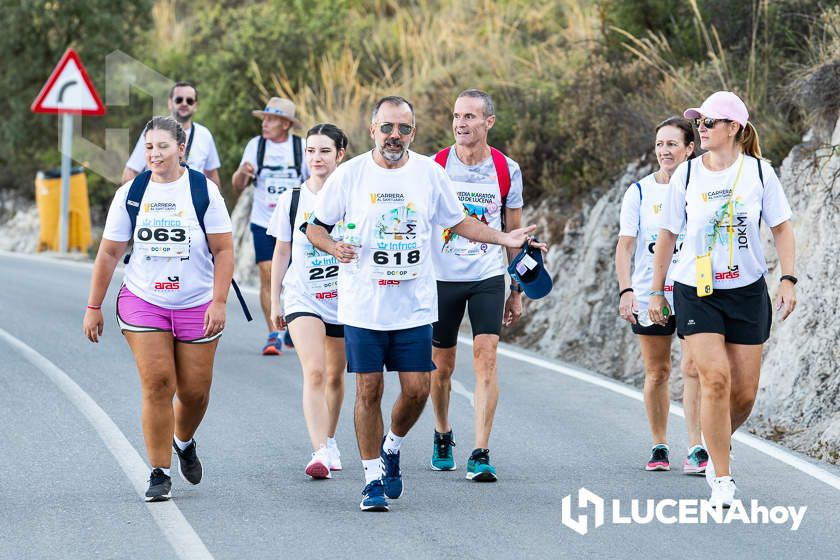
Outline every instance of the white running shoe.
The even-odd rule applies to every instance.
[[[337,445],[328,445],[327,449],[329,456],[329,469],[332,471],[341,471],[342,467],[339,450]]]
[[[711,488],[712,488],[711,496],[709,500],[713,507],[729,508],[733,502],[735,493],[737,489],[732,476],[717,477],[713,480]]]
[[[330,456],[326,447],[321,446],[318,451],[312,452],[312,458],[306,467],[305,472],[306,474],[314,479],[326,479],[331,478],[330,467]]]

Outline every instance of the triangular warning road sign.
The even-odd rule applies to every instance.
[[[77,54],[72,48],[68,48],[31,106],[31,110],[36,113],[68,113],[86,115],[104,115],[106,111],[105,107],[93,86]]]

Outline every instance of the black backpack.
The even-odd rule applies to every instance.
[[[298,174],[298,177],[302,178],[302,163],[303,159],[302,152],[302,138],[296,135],[292,135],[294,160],[294,166]],[[256,180],[264,166],[264,161],[267,141],[264,137],[260,136],[258,141],[257,152],[257,168],[253,184],[256,184]]]

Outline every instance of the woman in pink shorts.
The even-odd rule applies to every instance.
[[[225,306],[233,271],[233,248],[231,222],[218,186],[206,179],[209,202],[201,228],[190,189],[205,182],[181,165],[185,150],[185,132],[172,117],[154,117],[144,129],[146,166],[150,169],[134,181],[149,180],[140,202],[129,201],[130,181],[118,189],[111,205],[93,271],[83,329],[90,341],[98,342],[104,324],[101,307],[116,266],[125,252],[129,240],[133,241],[132,257],[125,268],[124,283],[117,297],[117,320],[135,357],[142,388],[142,424],[151,472],[145,501],[164,501],[171,497],[170,469],[173,449],[177,455],[181,477],[189,484],[199,484],[203,473],[193,437],[205,413],[209,400],[215,351],[225,323]],[[133,230],[128,206],[138,209]]]

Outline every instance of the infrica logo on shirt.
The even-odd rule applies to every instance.
[[[370,195],[371,204],[384,203],[402,203],[406,200],[402,193],[377,193],[371,192]]]

